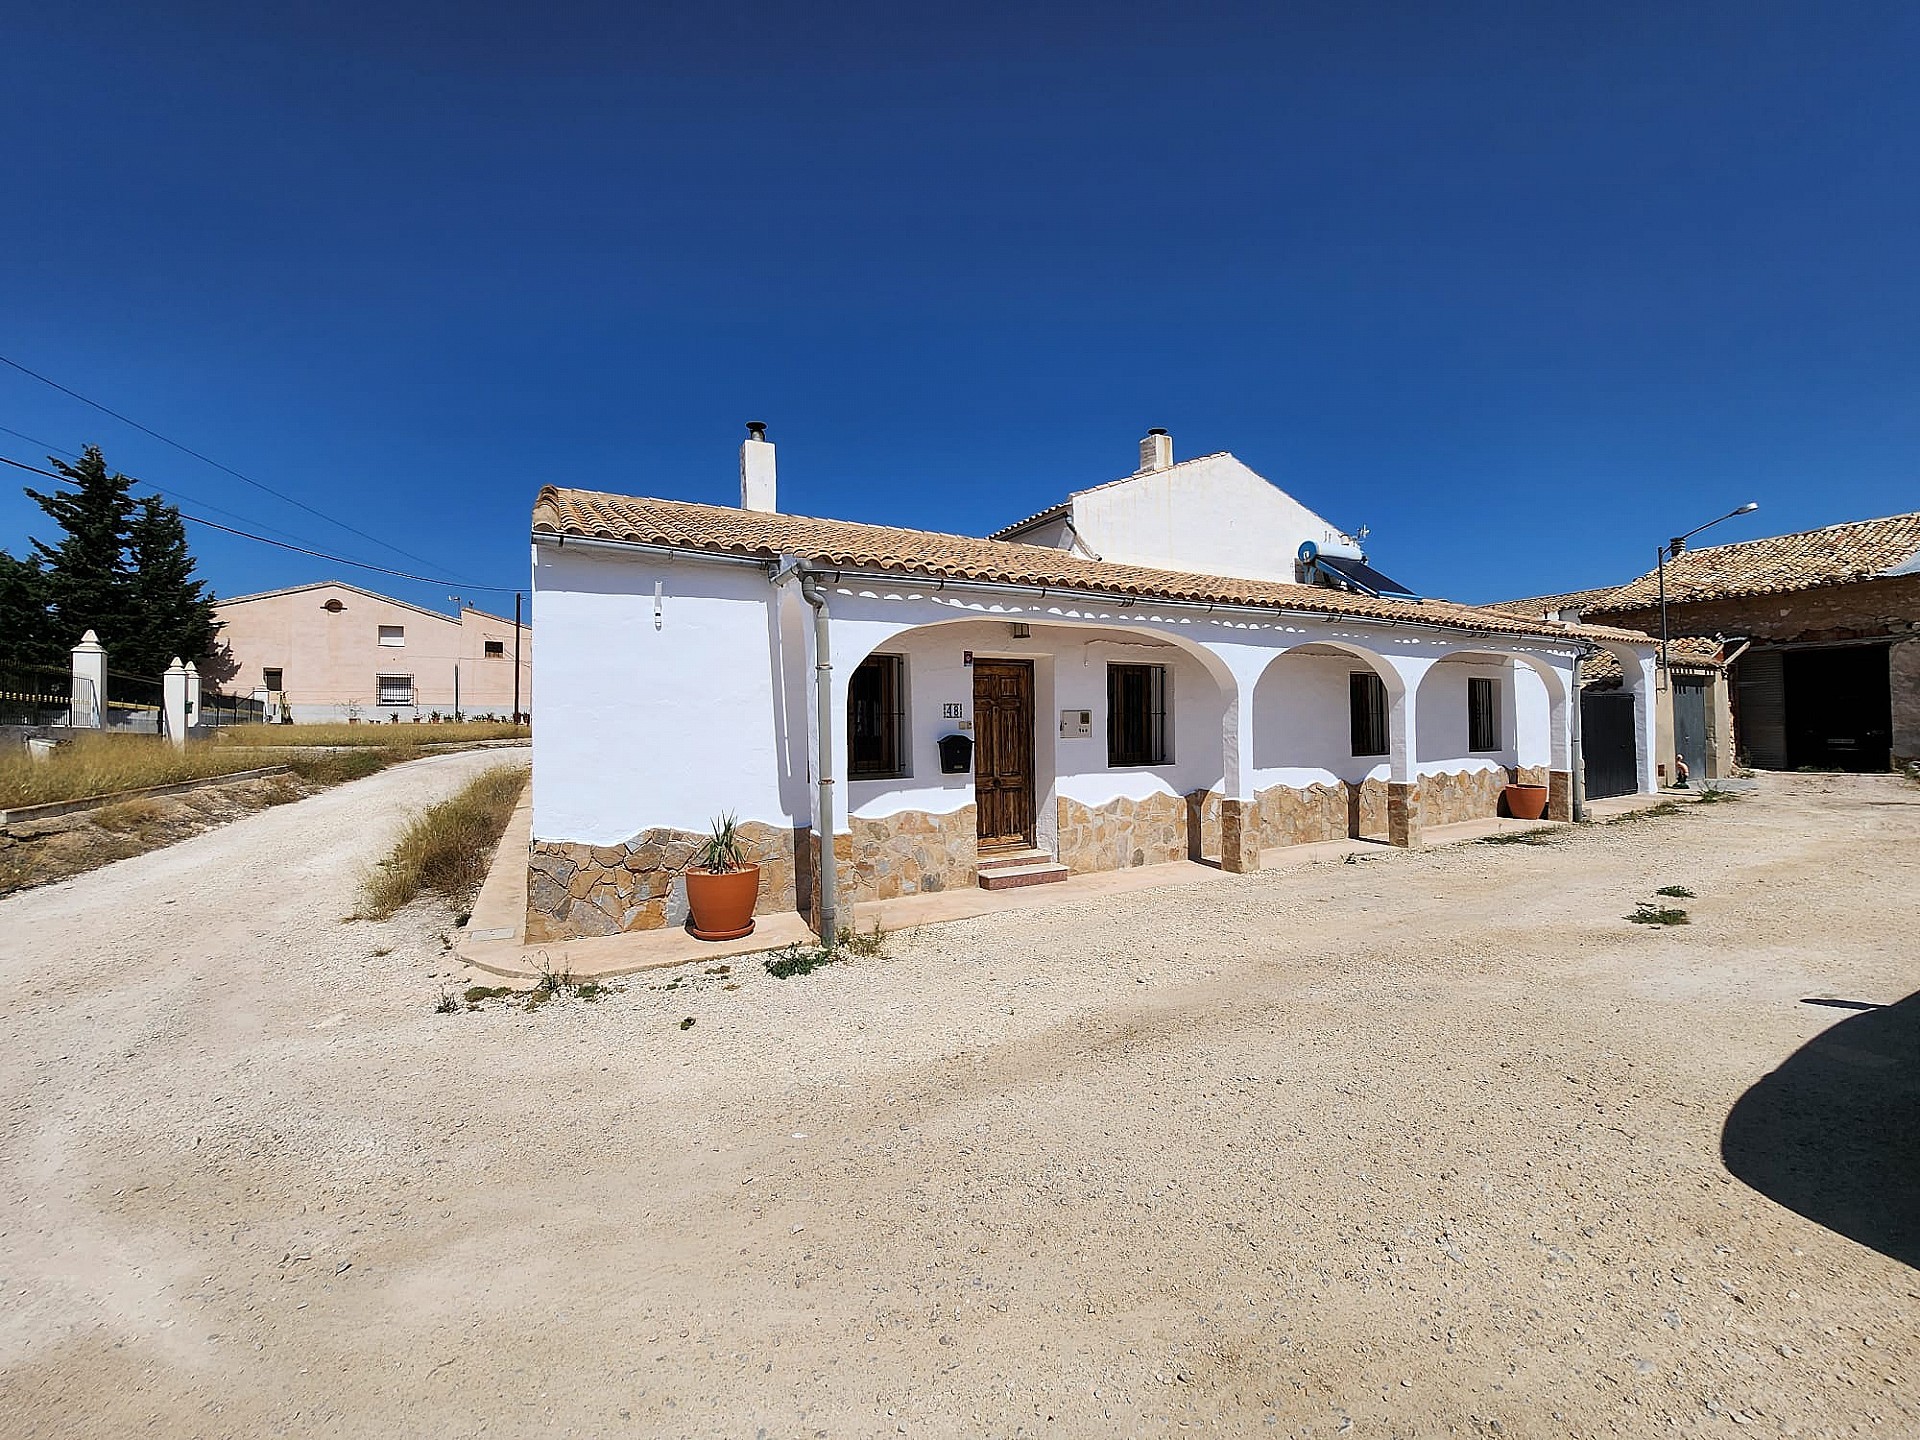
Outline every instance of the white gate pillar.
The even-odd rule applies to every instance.
[[[163,717],[165,734],[176,748],[184,748],[187,738],[187,717],[188,675],[187,668],[179,657],[175,657],[163,675]]]
[[[106,693],[106,651],[90,628],[72,651],[72,677],[69,725],[78,728],[99,728],[104,724]]]
[[[202,694],[201,679],[195,663],[190,661],[185,666],[187,681],[186,727],[190,729],[202,724],[201,706]]]

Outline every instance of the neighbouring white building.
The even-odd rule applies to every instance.
[[[528,935],[534,941],[657,927],[685,916],[678,874],[714,816],[736,814],[763,864],[759,911],[847,912],[848,903],[980,883],[994,887],[1195,857],[1254,871],[1264,848],[1355,836],[1414,846],[1427,827],[1494,815],[1510,781],[1548,784],[1552,818],[1570,815],[1576,730],[1569,704],[1583,657],[1606,651],[1635,700],[1640,789],[1652,792],[1652,641],[1640,632],[1572,625],[1414,597],[1369,566],[1356,541],[1225,453],[1176,464],[1163,431],[1142,441],[1140,468],[984,539],[780,514],[772,446],[757,425],[742,448],[740,509],[547,487],[533,509],[534,615],[540,630]]]

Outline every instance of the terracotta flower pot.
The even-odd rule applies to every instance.
[[[1549,790],[1546,785],[1512,784],[1504,787],[1503,794],[1510,815],[1514,818],[1526,820],[1538,820],[1544,816],[1549,800]]]
[[[688,901],[692,916],[691,930],[696,937],[707,940],[722,940],[742,937],[752,932],[755,925],[753,911],[759,886],[760,870],[757,864],[749,864],[738,870],[716,873],[692,867],[684,872]]]

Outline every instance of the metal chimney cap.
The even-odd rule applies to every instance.
[[[747,422],[747,428],[750,440],[765,441],[767,427],[765,422]]]
[[[1149,436],[1166,436],[1170,433],[1167,429],[1159,427],[1153,427],[1147,432]]]

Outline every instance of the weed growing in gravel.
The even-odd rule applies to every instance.
[[[1657,889],[1654,893],[1659,896],[1673,898],[1696,898],[1695,892],[1685,886],[1677,885],[1669,885]]]
[[[1662,906],[1643,901],[1637,903],[1636,913],[1625,918],[1636,924],[1659,926],[1690,924],[1688,912],[1674,907]]]
[[[515,993],[510,986],[481,986],[469,986],[464,993],[464,1000],[470,1008],[476,1008],[480,1002],[491,999],[507,997]]]
[[[456,1014],[461,1012],[462,1006],[460,999],[452,990],[443,986],[435,1009],[437,1014]]]
[[[1609,826],[1630,824],[1649,819],[1663,818],[1682,813],[1683,807],[1675,801],[1667,800],[1659,803],[1645,810],[1628,813],[1600,822]]]
[[[680,1023],[679,1028],[683,1031],[691,1029],[696,1023],[696,1017],[686,1017]]]
[[[1735,801],[1741,798],[1739,793],[1720,788],[1710,783],[1698,793],[1695,804],[1710,804]]]
[[[763,961],[766,972],[775,979],[784,979],[810,973],[821,966],[838,961],[841,957],[834,949],[819,945],[805,945],[795,942],[769,954]]]
[[[1540,845],[1552,843],[1564,832],[1551,827],[1538,827],[1522,831],[1506,831],[1483,837],[1477,843],[1488,845]]]
[[[871,932],[862,933],[851,927],[844,927],[839,931],[838,948],[847,953],[860,958],[886,958],[888,936],[876,919]]]
[[[574,992],[580,1000],[591,1003],[596,1001],[610,991],[598,981],[588,980],[579,983]]]

